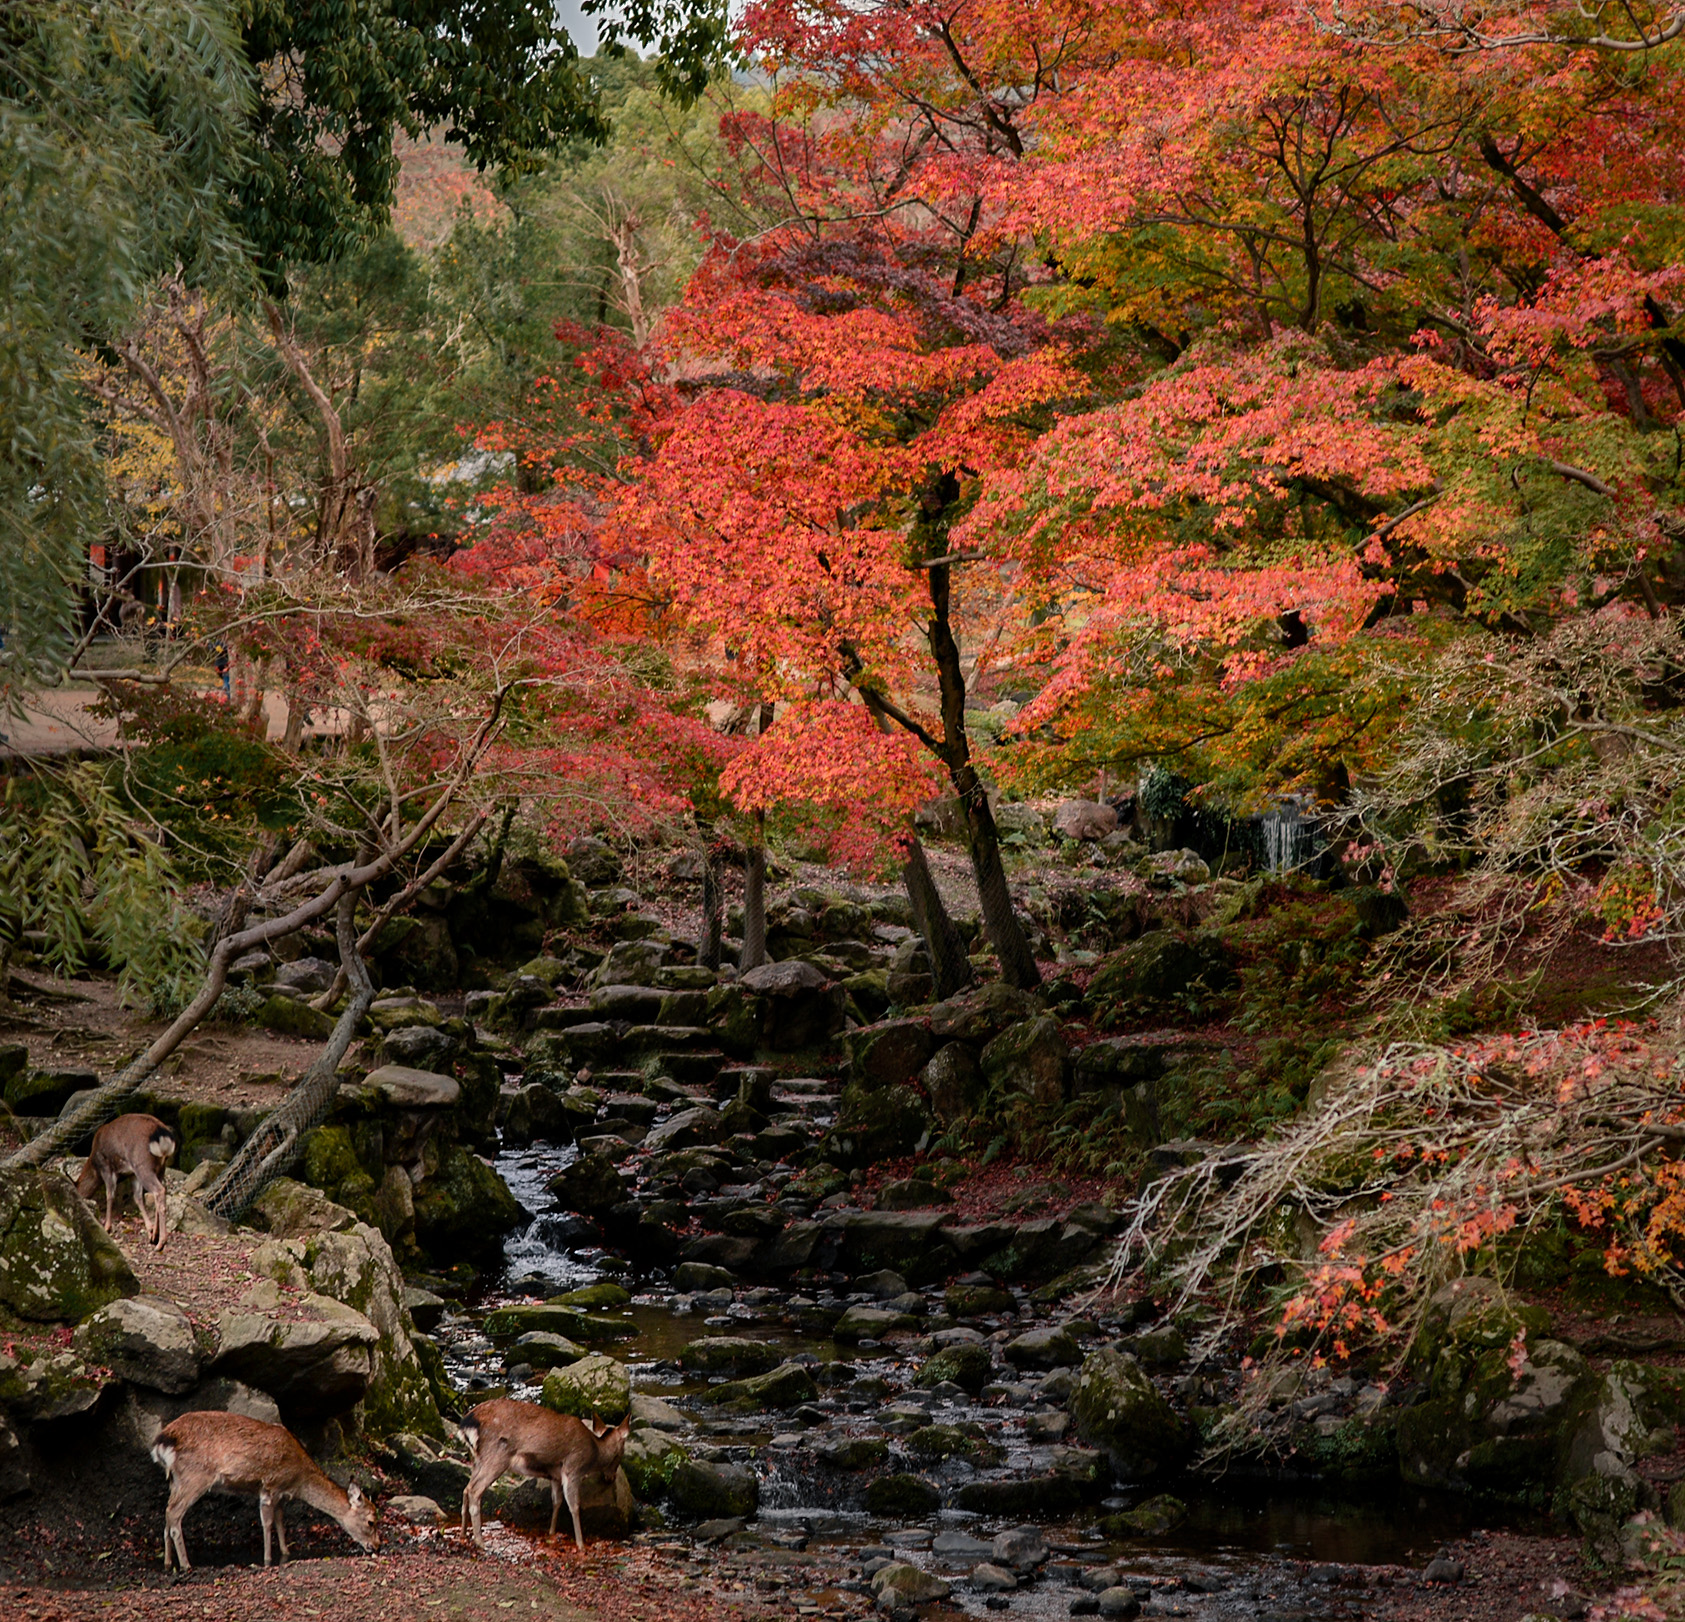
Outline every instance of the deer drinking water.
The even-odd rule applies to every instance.
[[[181,1526],[186,1512],[210,1490],[257,1497],[264,1541],[264,1566],[271,1565],[271,1528],[277,1537],[282,1561],[289,1556],[281,1506],[292,1497],[333,1518],[360,1547],[375,1552],[381,1545],[374,1509],[355,1484],[346,1492],[321,1471],[285,1427],[227,1412],[200,1411],[184,1414],[162,1428],[152,1446],[152,1458],[162,1466],[171,1491],[165,1517],[164,1568],[170,1570],[172,1551],[182,1572],[190,1569]]]
[[[103,1181],[106,1195],[105,1230],[112,1232],[116,1188],[123,1175],[133,1175],[135,1200],[149,1240],[161,1250],[166,1234],[166,1196],[163,1171],[179,1145],[175,1132],[160,1119],[149,1114],[133,1113],[120,1116],[96,1130],[86,1161],[75,1184],[77,1194],[91,1203],[96,1187]],[[145,1194],[152,1193],[154,1224],[148,1220]]]
[[[462,1528],[467,1531],[471,1521],[474,1541],[482,1545],[481,1499],[485,1491],[507,1470],[524,1477],[550,1480],[553,1512],[548,1535],[555,1537],[561,1502],[565,1499],[571,1514],[577,1547],[585,1550],[579,1509],[581,1484],[593,1473],[612,1489],[630,1431],[630,1415],[617,1426],[600,1434],[576,1417],[512,1399],[496,1399],[475,1406],[462,1425],[475,1462],[462,1500]]]

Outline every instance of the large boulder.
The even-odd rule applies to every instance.
[[[873,1089],[905,1084],[918,1074],[930,1057],[935,1043],[927,1020],[904,1018],[886,1021],[849,1031],[844,1042],[850,1077],[856,1084]]]
[[[1088,986],[1087,1001],[1106,1018],[1116,1018],[1135,1010],[1151,1010],[1170,1002],[1182,1003],[1200,989],[1212,994],[1226,990],[1234,981],[1233,958],[1227,946],[1217,934],[1156,930],[1127,946],[1101,966]]]
[[[1072,799],[1061,803],[1055,811],[1053,822],[1054,831],[1063,838],[1085,841],[1099,840],[1118,829],[1118,815],[1114,807],[1103,802],[1084,799]]]
[[[765,1373],[711,1387],[700,1395],[706,1405],[741,1413],[791,1409],[817,1400],[819,1395],[811,1374],[799,1364],[786,1362]]]
[[[443,1429],[412,1315],[405,1303],[406,1283],[383,1233],[298,1183],[279,1178],[259,1201],[269,1226],[269,1239],[252,1252],[251,1268],[288,1291],[311,1291],[357,1314],[374,1329],[367,1380],[361,1396],[363,1428],[376,1436],[405,1432],[438,1437]]]
[[[1040,1107],[1053,1108],[1065,1101],[1069,1091],[1071,1068],[1070,1048],[1058,1021],[1050,1015],[1042,1014],[1026,1022],[1008,1027],[986,1045],[980,1057],[981,1070],[990,1090],[999,1097],[1025,1097]]]
[[[257,1387],[271,1395],[287,1415],[303,1418],[325,1418],[349,1410],[363,1397],[370,1384],[379,1332],[360,1312],[317,1292],[285,1288],[266,1278],[249,1290],[237,1306],[219,1316],[217,1327],[218,1350],[210,1372]]]
[[[986,1343],[955,1343],[943,1348],[927,1361],[919,1372],[916,1383],[922,1389],[945,1383],[957,1384],[975,1398],[993,1378],[993,1361],[990,1347]]]
[[[1556,1479],[1563,1427],[1581,1412],[1596,1381],[1580,1353],[1548,1337],[1548,1318],[1540,1309],[1515,1301],[1490,1278],[1470,1277],[1452,1281],[1431,1298],[1411,1350],[1411,1367],[1427,1381],[1428,1397],[1399,1413],[1397,1436],[1400,1474],[1408,1484],[1489,1494],[1514,1500],[1541,1497]]]
[[[441,1150],[439,1166],[415,1188],[413,1198],[415,1239],[422,1252],[433,1262],[472,1260],[500,1254],[504,1237],[527,1223],[527,1214],[492,1167],[462,1145],[452,1143]]]
[[[886,1267],[895,1270],[916,1287],[951,1270],[955,1259],[942,1227],[946,1219],[941,1213],[901,1213],[851,1212],[827,1218],[821,1225],[824,1244],[836,1259],[830,1264],[850,1274],[869,1273]]]
[[[642,1148],[650,1153],[720,1144],[726,1134],[727,1129],[720,1113],[709,1107],[701,1105],[675,1113],[668,1120],[653,1127],[643,1141]]]
[[[700,1520],[746,1518],[755,1514],[759,1500],[758,1481],[753,1471],[745,1465],[710,1462],[686,1458],[673,1471],[670,1487],[672,1502],[683,1513]]]
[[[1082,1363],[1070,1409],[1080,1439],[1105,1453],[1122,1482],[1143,1481],[1178,1469],[1188,1457],[1192,1441],[1188,1431],[1133,1356],[1110,1347],[1090,1353]]]
[[[658,972],[671,954],[671,947],[658,939],[619,940],[588,978],[588,983],[594,988],[643,986],[654,987]]]
[[[587,1420],[595,1419],[616,1424],[628,1413],[631,1399],[629,1374],[624,1365],[602,1354],[592,1354],[568,1366],[552,1369],[543,1382],[541,1400],[546,1407]]]
[[[758,1001],[761,1045],[774,1051],[790,1051],[822,1043],[841,1031],[844,1023],[844,993],[840,984],[834,983],[818,967],[802,960],[794,959],[763,964],[740,975],[738,985]]]
[[[981,1046],[1012,1025],[1033,1019],[1044,1011],[1042,1002],[1034,993],[1016,988],[999,981],[990,981],[934,1005],[930,1011],[929,1026],[933,1037],[939,1042],[957,1041]]]
[[[573,1162],[549,1182],[549,1191],[563,1209],[587,1215],[600,1215],[625,1200],[628,1186],[612,1162],[603,1155],[592,1152],[581,1152]]]
[[[864,1167],[924,1151],[934,1132],[934,1120],[920,1095],[908,1087],[868,1088],[852,1082],[843,1089],[831,1133],[826,1144],[827,1158],[844,1167]]]
[[[972,1119],[982,1105],[986,1091],[982,1073],[973,1049],[964,1042],[948,1042],[935,1052],[921,1073],[921,1080],[937,1118],[946,1125]]]
[[[137,1296],[110,1302],[81,1323],[72,1342],[79,1354],[131,1383],[167,1394],[183,1394],[198,1382],[202,1351],[188,1314],[175,1302],[158,1296]]]
[[[30,1168],[0,1169],[0,1304],[23,1318],[76,1323],[114,1300],[139,1294],[139,1285],[125,1257],[63,1176]]]

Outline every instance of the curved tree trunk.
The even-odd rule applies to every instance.
[[[355,918],[357,891],[346,891],[336,906],[336,930],[343,974],[353,991],[323,1050],[279,1106],[259,1124],[206,1195],[204,1203],[212,1213],[231,1221],[242,1215],[270,1182],[287,1171],[296,1160],[302,1135],[326,1118],[340,1086],[338,1069],[376,995],[359,949]]]
[[[946,999],[972,984],[973,974],[963,941],[946,908],[929,868],[923,846],[914,834],[902,869],[903,877],[916,924],[925,943],[937,997]]]
[[[965,818],[967,845],[978,888],[984,929],[1000,963],[1003,979],[1022,990],[1040,986],[1041,975],[1013,906],[1001,856],[998,834],[985,788],[971,760],[965,725],[966,686],[959,648],[950,621],[950,566],[945,563],[928,568],[928,581],[933,612],[929,627],[929,640],[938,670],[942,711],[944,760]]]

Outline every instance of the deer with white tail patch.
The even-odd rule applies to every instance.
[[[462,1529],[471,1527],[475,1544],[483,1544],[481,1500],[485,1491],[505,1472],[550,1481],[552,1501],[551,1538],[556,1535],[561,1502],[568,1503],[578,1549],[585,1548],[580,1516],[580,1487],[592,1474],[612,1489],[630,1432],[630,1415],[617,1426],[599,1433],[579,1418],[513,1399],[496,1399],[475,1406],[461,1427],[473,1455],[473,1468],[462,1502]]]
[[[375,1552],[381,1543],[374,1509],[356,1485],[344,1491],[316,1466],[293,1436],[282,1426],[226,1412],[202,1411],[183,1414],[161,1429],[150,1452],[162,1467],[171,1491],[165,1517],[164,1568],[169,1571],[173,1553],[181,1571],[190,1569],[181,1526],[185,1514],[206,1492],[217,1491],[257,1497],[264,1542],[264,1566],[271,1565],[271,1531],[275,1533],[283,1562],[289,1554],[281,1508],[287,1499],[296,1499],[329,1516],[362,1548]]]
[[[134,1195],[148,1239],[160,1250],[165,1242],[167,1214],[163,1172],[179,1146],[176,1134],[165,1122],[150,1114],[133,1113],[119,1116],[98,1129],[75,1185],[78,1196],[91,1203],[98,1185],[103,1182],[106,1196],[105,1231],[112,1232],[116,1189],[123,1175],[134,1176]],[[149,1221],[145,1195],[152,1193],[153,1213]]]

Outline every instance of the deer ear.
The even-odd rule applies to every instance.
[[[348,1491],[348,1501],[353,1507],[361,1504],[363,1500],[363,1494],[359,1486],[353,1482]]]

